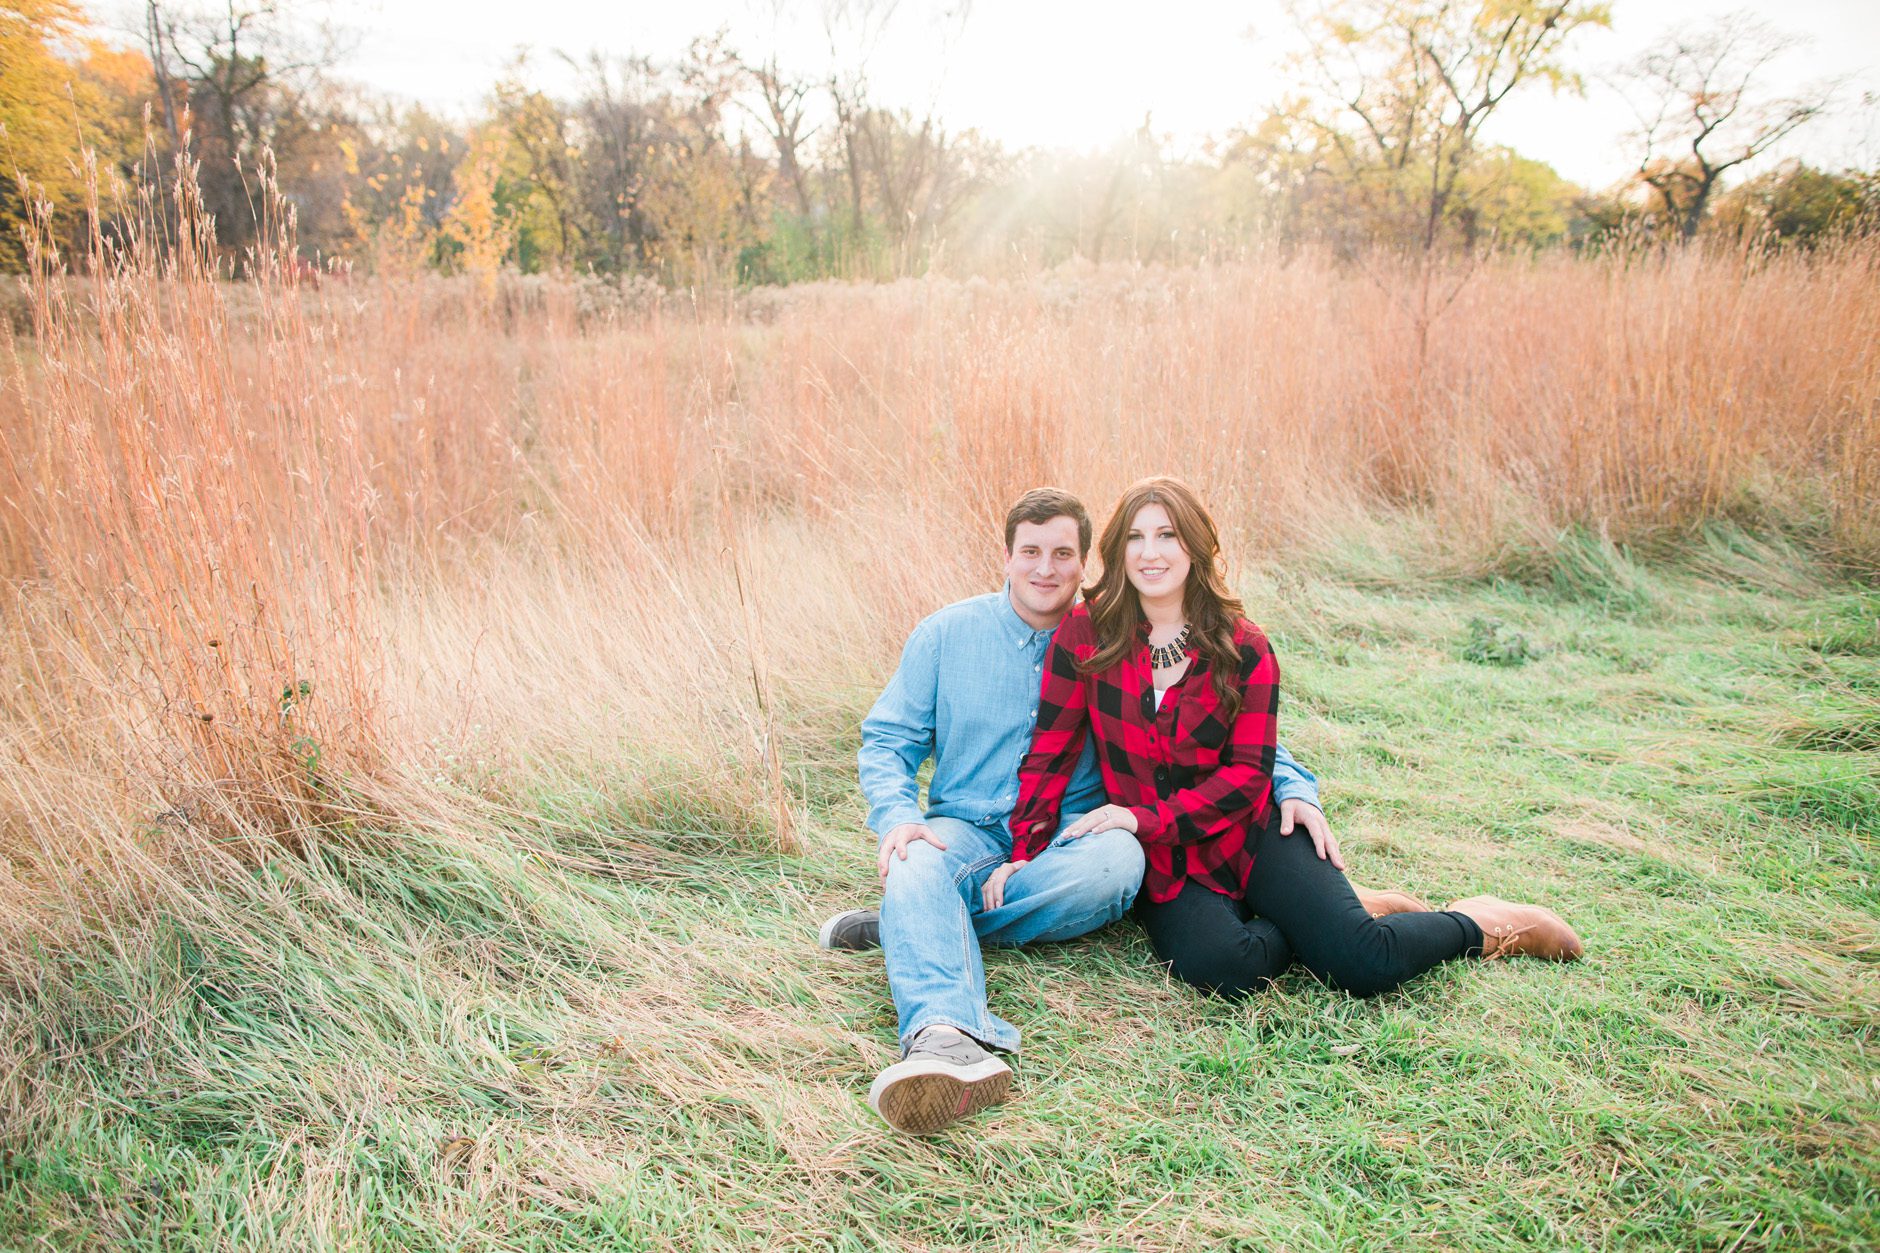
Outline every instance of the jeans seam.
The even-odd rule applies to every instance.
[[[983,870],[996,867],[1004,864],[1007,859],[1004,855],[992,855],[967,864],[961,871],[954,876],[954,886],[956,887]]]

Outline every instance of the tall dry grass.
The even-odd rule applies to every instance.
[[[621,832],[788,836],[800,779],[778,745],[787,730],[836,725],[863,700],[918,615],[997,579],[997,522],[1012,495],[1040,481],[1071,485],[1101,511],[1126,482],[1151,471],[1187,475],[1218,507],[1242,564],[1297,562],[1363,533],[1449,570],[1518,569],[1576,526],[1631,543],[1666,543],[1720,517],[1785,531],[1858,570],[1880,568],[1880,246],[1870,239],[1814,256],[1683,251],[1600,258],[1505,258],[1446,273],[1387,258],[1349,267],[1308,251],[1195,270],[1072,268],[1010,279],[803,287],[597,310],[571,285],[508,283],[494,301],[466,282],[295,282],[287,226],[273,222],[244,282],[225,281],[193,219],[184,183],[180,239],[97,240],[76,277],[43,251],[28,282],[34,331],[15,342],[0,420],[0,898],[15,921],[84,916],[116,895],[222,867],[256,842],[429,823],[471,841],[558,796],[617,817]]]

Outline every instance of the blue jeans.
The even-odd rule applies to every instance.
[[[991,873],[1008,859],[1012,842],[1002,826],[983,827],[946,817],[929,817],[925,823],[948,847],[943,851],[922,840],[908,845],[906,861],[893,857],[883,888],[880,935],[903,1048],[920,1029],[933,1024],[951,1025],[987,1045],[1006,1050],[1019,1048],[1020,1031],[988,1010],[980,942],[1009,946],[1073,938],[1122,917],[1137,894],[1145,867],[1143,854],[1133,834],[1118,828],[1071,840],[1057,839],[1006,881],[1004,903],[998,910],[985,910],[981,890]],[[1064,815],[1059,830],[1069,827],[1079,815]]]

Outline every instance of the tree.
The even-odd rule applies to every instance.
[[[408,278],[434,263],[445,211],[453,199],[453,173],[468,147],[465,136],[443,120],[416,106],[400,111],[383,105],[360,110],[360,119],[340,147],[347,178],[343,211],[348,232],[344,245],[345,251],[378,273]]]
[[[1880,179],[1872,173],[1823,171],[1797,161],[1791,161],[1730,188],[1719,196],[1714,219],[1718,226],[1741,236],[1763,235],[1782,242],[1810,246],[1839,232],[1873,228],[1875,212],[1880,212]]]
[[[1314,9],[1292,11],[1311,44],[1297,64],[1307,74],[1311,95],[1281,108],[1275,131],[1305,136],[1310,169],[1345,182],[1379,234],[1412,243],[1426,252],[1435,249],[1448,227],[1467,235],[1468,174],[1477,155],[1481,129],[1499,106],[1521,85],[1538,80],[1558,89],[1579,90],[1580,82],[1559,59],[1566,41],[1581,27],[1609,25],[1609,6],[1589,0],[1327,0]]]
[[[36,193],[57,198],[74,190],[77,128],[64,92],[71,78],[71,68],[52,50],[52,41],[68,36],[80,18],[76,6],[66,0],[0,0],[0,142],[7,167],[0,178],[0,224],[7,228],[0,249],[10,268],[19,268],[22,254],[17,232],[30,213],[29,197]]]
[[[1566,237],[1570,226],[1569,215],[1582,192],[1546,163],[1522,156],[1507,147],[1483,150],[1465,170],[1458,185],[1456,216],[1467,247],[1473,247],[1479,238],[1491,238],[1506,244],[1532,248],[1555,244]]]
[[[542,91],[527,87],[521,77],[526,65],[519,57],[510,76],[496,86],[492,100],[493,124],[508,138],[502,168],[508,192],[504,199],[516,201],[515,216],[521,268],[527,271],[567,267],[584,249],[587,234],[576,190],[580,156],[569,134],[569,120],[561,104]]]
[[[97,157],[97,175],[106,181],[130,168],[141,145],[137,109],[148,82],[149,66],[138,56],[79,39],[83,13],[72,0],[0,0],[0,268],[19,269],[25,259],[19,232],[31,214],[30,199],[43,199],[51,206],[53,239],[69,249],[82,229],[90,177],[84,152],[88,149]],[[76,61],[59,54],[62,47],[81,54]]]
[[[666,122],[663,88],[657,68],[645,57],[611,61],[597,53],[590,58],[585,86],[571,107],[572,122],[583,139],[578,190],[582,210],[593,230],[585,263],[607,273],[639,269],[651,263],[660,229],[649,213],[647,194]]]
[[[454,260],[460,271],[472,276],[485,300],[494,295],[498,273],[514,242],[515,225],[503,215],[496,196],[507,139],[497,127],[486,127],[470,134],[465,154],[452,172],[454,198],[444,220],[442,234],[455,248]]]
[[[868,109],[867,65],[882,41],[898,7],[900,0],[824,0],[823,20],[831,67],[826,84],[836,123],[830,146],[832,155],[841,163],[848,189],[850,238],[859,242],[865,230],[864,170],[859,147],[859,126]]]
[[[1641,122],[1636,138],[1642,148],[1637,177],[1656,194],[1656,208],[1685,241],[1696,235],[1724,173],[1756,158],[1829,107],[1834,86],[1820,83],[1792,96],[1757,98],[1769,65],[1800,42],[1745,14],[1736,12],[1695,33],[1670,32],[1624,71],[1622,86]]]
[[[898,246],[903,267],[922,246],[931,246],[1001,159],[997,147],[974,131],[950,136],[932,115],[918,119],[909,111],[868,108],[850,120],[863,180],[877,218],[889,239]]]
[[[341,236],[343,195],[330,185],[315,197],[303,174],[332,176],[344,167],[335,133],[345,120],[324,78],[345,51],[332,29],[311,22],[279,0],[230,0],[211,8],[185,7],[189,1],[147,0],[145,36],[161,106],[174,151],[187,141],[201,164],[198,179],[205,206],[215,217],[218,240],[233,249],[253,240],[255,222],[247,173],[257,167],[263,149],[272,150],[281,178],[281,191],[297,209],[313,208],[315,200],[331,221],[314,223],[302,212],[302,237]]]
[[[825,84],[834,119],[825,141],[825,166],[840,173],[847,196],[846,231],[851,266],[858,259],[877,272],[905,269],[922,240],[931,243],[936,225],[954,216],[993,151],[975,132],[950,138],[930,103],[924,111],[883,108],[871,95],[868,64],[880,50],[900,8],[899,0],[822,0],[830,70]],[[930,8],[925,36],[941,61],[971,11],[968,3]]]
[[[808,80],[785,73],[774,56],[760,64],[745,63],[746,71],[758,90],[763,106],[762,111],[750,110],[762,126],[776,151],[780,180],[792,193],[796,211],[807,220],[813,213],[809,189],[802,163],[802,152],[818,128],[806,127],[809,97],[815,86]]]

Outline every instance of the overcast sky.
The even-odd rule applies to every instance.
[[[874,96],[887,104],[935,109],[953,130],[975,127],[1012,147],[1099,148],[1134,130],[1148,113],[1154,128],[1185,148],[1253,119],[1286,88],[1281,62],[1298,41],[1279,0],[1168,0],[1152,7],[1137,0],[977,0],[959,19],[960,1],[903,0],[867,65]],[[341,72],[376,89],[467,117],[521,47],[532,49],[533,79],[554,90],[571,85],[574,73],[557,54],[583,59],[591,51],[673,58],[696,36],[726,26],[734,47],[753,53],[775,48],[786,68],[824,66],[830,57],[818,0],[696,0],[681,4],[626,0],[329,0],[326,11],[351,32],[356,46]],[[1848,77],[1839,115],[1814,124],[1782,152],[1831,166],[1880,162],[1880,0],[1748,0],[1739,5],[1809,42],[1769,68],[1772,89],[1793,89],[1816,77]],[[1623,141],[1633,116],[1611,91],[1593,83],[1585,97],[1554,97],[1539,83],[1515,94],[1492,122],[1487,137],[1549,162],[1574,181],[1597,187],[1621,177],[1632,167]],[[1728,6],[1703,0],[1615,0],[1613,29],[1575,34],[1568,59],[1589,74],[1627,59],[1669,28],[1693,28]]]

